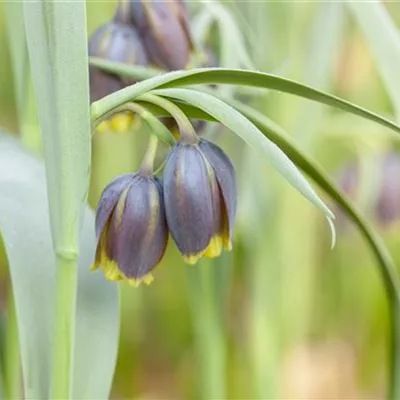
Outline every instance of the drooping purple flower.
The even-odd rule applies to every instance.
[[[165,251],[168,239],[168,232],[165,215],[162,184],[155,176],[144,176],[140,174],[129,174],[118,177],[105,188],[98,206],[96,216],[96,234],[98,239],[95,262],[93,269],[101,268],[106,278],[111,281],[124,280],[135,287],[142,282],[149,283],[153,280],[151,272],[161,260]]]
[[[235,172],[231,161],[223,151],[216,145],[206,140],[201,140],[196,144],[186,144],[179,141],[172,150],[167,161],[163,176],[164,198],[167,222],[172,237],[186,262],[193,264],[202,256],[211,257],[219,256],[223,248],[230,250],[235,217],[237,197]]]

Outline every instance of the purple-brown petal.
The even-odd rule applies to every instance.
[[[200,149],[214,170],[219,186],[221,190],[228,216],[229,236],[231,239],[236,214],[237,200],[236,176],[233,164],[227,155],[223,151],[223,150],[211,142],[202,139],[199,144]]]
[[[160,261],[164,253],[167,244],[168,236],[162,193],[155,178],[137,177],[126,192],[122,194],[112,216],[108,236],[107,253],[112,260],[116,261],[122,274],[129,279],[139,280],[149,273]]]
[[[89,42],[89,55],[92,56],[106,59],[112,61],[121,62],[133,65],[148,65],[148,58],[140,39],[134,27],[120,23],[114,22],[110,22],[99,27],[92,36]],[[129,84],[134,83],[134,81],[123,78],[101,71],[95,67],[90,67],[90,79],[91,101],[97,100]]]
[[[136,176],[135,174],[126,174],[120,176],[116,178],[110,183],[106,187],[103,191],[96,212],[95,227],[97,239],[99,240],[101,234],[105,227],[107,222],[111,215],[117,203],[122,192],[132,183]]]
[[[188,32],[188,28],[181,14],[185,10],[180,6],[173,5],[173,0],[168,1],[131,1],[132,16],[136,26],[143,41],[151,62],[159,67],[169,70],[184,69],[188,62],[190,54],[191,42]],[[175,13],[179,9],[179,14]]]
[[[208,173],[204,158],[199,150],[197,146],[178,143],[173,149],[169,155],[163,175],[164,200],[168,225],[169,229],[174,240],[181,253],[187,256],[199,254],[208,246],[213,232],[213,214],[211,193]]]

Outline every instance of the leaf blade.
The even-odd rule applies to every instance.
[[[97,119],[107,112],[127,102],[135,99],[150,90],[195,85],[221,84],[240,85],[271,89],[301,97],[340,109],[377,123],[400,134],[400,126],[392,121],[364,108],[342,99],[292,80],[266,73],[243,70],[216,68],[199,68],[187,71],[174,71],[148,79],[109,95],[92,104],[92,118]],[[121,63],[103,63],[99,61],[96,65],[107,71],[129,76],[131,68]]]
[[[53,326],[56,277],[55,257],[52,251],[52,244],[48,216],[45,170],[41,162],[22,148],[15,139],[0,133],[0,167],[3,172],[0,176],[0,231],[4,241],[9,263],[11,282],[15,301],[19,333],[22,365],[26,398],[49,398],[48,392],[52,367],[50,354],[53,335]],[[80,245],[80,254],[78,280],[76,337],[75,345],[73,398],[79,399],[92,398],[108,398],[111,387],[117,352],[119,321],[117,287],[105,281],[101,275],[88,272],[95,249],[94,216],[92,210],[86,209]]]

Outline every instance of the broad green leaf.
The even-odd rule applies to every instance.
[[[57,260],[57,272],[56,307],[54,327],[51,398],[70,398],[72,394],[72,362],[76,305],[77,262],[79,250],[79,238],[89,186],[91,146],[87,39],[86,28],[86,3],[82,1],[67,1],[50,0],[36,2],[24,1],[24,13],[27,39],[33,83],[44,145],[48,196],[53,247]]]
[[[157,94],[180,100],[197,107],[209,114],[235,133],[239,136],[257,151],[261,151],[264,155],[269,163],[278,171],[300,192],[317,207],[329,218],[335,218],[331,212],[317,195],[307,181],[297,169],[292,162],[279,147],[269,140],[245,117],[223,101],[207,93],[200,92],[186,89],[163,89],[154,92]]]
[[[240,85],[271,89],[292,94],[346,111],[372,121],[400,133],[400,127],[393,122],[373,112],[347,101],[297,82],[277,76],[265,73],[243,70],[239,70],[216,68],[203,68],[186,71],[177,71],[168,73],[148,79],[109,95],[92,104],[92,118],[97,119],[107,112],[127,102],[135,99],[141,95],[151,90],[155,89],[177,87],[201,84],[223,84]],[[104,64],[105,70],[126,76],[129,76],[130,67],[120,63],[112,63],[113,68],[110,63]],[[96,66],[101,66],[102,62],[98,62]]]
[[[17,141],[0,133],[0,225],[0,232],[4,242],[9,264],[12,287],[16,306],[25,393],[25,398],[38,399],[49,398],[49,389],[51,370],[51,353],[53,337],[53,327],[56,279],[56,262],[52,247],[52,242],[49,224],[45,171],[42,163],[20,147]],[[74,353],[73,399],[105,399],[109,396],[117,353],[119,322],[117,287],[106,282],[100,274],[89,273],[89,269],[93,260],[95,245],[94,220],[93,212],[86,207],[80,245],[77,309],[76,337]]]
[[[47,1],[45,2],[24,2],[24,12],[31,69],[44,144],[50,211],[50,219],[56,251],[70,254],[76,252],[81,220],[81,215],[87,195],[89,181],[90,155],[89,83],[87,66],[86,23],[85,6],[83,2],[67,2]]]
[[[371,2],[361,2],[347,1],[346,4],[353,14],[361,28],[377,64],[380,73],[386,89],[392,99],[398,121],[400,117],[400,79],[399,75],[400,67],[400,34],[382,2],[377,1]]]

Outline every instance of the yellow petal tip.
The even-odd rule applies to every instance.
[[[221,236],[217,235],[212,237],[209,244],[206,249],[204,253],[204,256],[210,258],[214,258],[219,257],[222,251],[223,245],[223,241]]]
[[[183,258],[185,263],[192,265],[196,264],[197,262],[202,256],[204,252],[200,252],[202,253],[194,254],[184,255],[184,257]]]
[[[152,274],[148,274],[143,277],[139,279],[125,279],[126,282],[132,287],[133,287],[137,288],[142,282],[148,285],[154,280],[154,276],[153,278]]]

